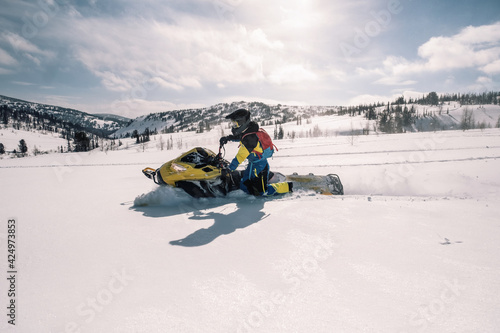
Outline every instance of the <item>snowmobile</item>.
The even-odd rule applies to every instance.
[[[180,188],[195,198],[208,197],[217,197],[224,196],[228,193],[240,189],[241,171],[233,171],[227,179],[221,179],[221,170],[229,166],[229,161],[225,160],[222,151],[224,146],[220,146],[218,155],[208,149],[200,147],[193,148],[174,159],[163,164],[160,168],[156,169],[148,167],[142,170],[144,175],[159,185],[165,185]],[[270,172],[269,179],[269,183],[275,183],[287,181],[293,182],[293,190],[311,190],[324,195],[344,195],[343,186],[337,174],[330,174],[326,176],[318,176],[313,174],[305,175],[299,175],[295,173],[287,176],[277,172]]]

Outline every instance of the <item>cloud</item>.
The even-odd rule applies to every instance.
[[[347,104],[350,105],[361,105],[374,104],[374,103],[390,101],[391,102],[395,100],[396,98],[400,96],[401,95],[392,95],[388,96],[369,94],[361,94],[350,99]]]
[[[167,99],[180,101],[187,98],[212,103],[232,94],[254,96],[262,93],[263,97],[288,99],[292,90],[294,98],[315,101],[307,97],[306,84],[315,85],[314,94],[320,97],[321,91],[331,90],[329,82],[347,82],[350,75],[336,59],[335,51],[339,34],[347,34],[344,29],[337,29],[340,24],[347,24],[346,13],[357,13],[359,4],[369,4],[367,0],[357,0],[348,4],[327,1],[279,0],[270,2],[266,0],[245,1],[241,0],[193,0],[162,2],[150,0],[139,2],[131,0],[117,1],[56,1],[59,7],[41,27],[37,25],[36,36],[30,38],[22,34],[22,30],[13,20],[10,32],[0,33],[0,38],[16,51],[10,55],[21,63],[15,69],[20,76],[28,71],[39,73],[43,68],[45,77],[51,77],[46,83],[63,91],[72,85],[85,88],[80,91],[102,100],[116,98],[130,100]],[[19,0],[20,5],[10,7],[9,17],[26,17],[31,23],[33,15],[43,16],[43,9],[39,3]],[[95,81],[103,88],[96,94]],[[17,81],[29,80],[21,77]],[[64,81],[65,87],[59,86]]]
[[[290,65],[278,67],[278,68],[272,71],[268,78],[271,83],[279,85],[294,83],[301,83],[317,80],[317,75],[313,71],[306,67],[310,67],[311,66],[297,64],[290,64]]]
[[[8,65],[6,66],[16,65],[17,63],[16,59],[15,59],[8,53],[4,50],[0,48],[0,65]]]
[[[11,32],[3,32],[0,36],[0,41],[3,41],[9,43],[13,50],[17,53],[23,53],[32,55],[33,54],[41,55],[49,58],[54,56],[54,52],[40,49],[40,48],[25,38],[15,33]]]
[[[35,84],[33,83],[21,81],[12,81],[12,83],[23,86],[35,86]]]
[[[250,4],[243,1],[223,1],[227,6],[218,9],[214,1],[202,1],[203,12],[191,1],[168,5],[154,4],[155,11],[163,15],[154,15],[153,10],[148,8],[149,16],[128,14],[90,15],[82,8],[76,8],[83,14],[60,19],[60,26],[54,26],[52,31],[60,43],[71,45],[72,56],[101,81],[103,87],[113,92],[127,92],[140,82],[154,80],[158,83],[158,88],[174,93],[179,93],[192,89],[203,89],[209,86],[226,86],[268,84],[272,86],[298,85],[324,77],[332,60],[331,53],[317,50],[328,44],[318,31],[292,27],[305,25],[310,29],[318,29],[327,23],[330,29],[334,23],[325,15],[324,5],[332,6],[329,2],[309,4],[303,1],[278,1],[270,4],[266,1],[259,0],[251,4],[254,12],[271,6],[274,10],[267,10],[258,15],[247,15],[246,10]],[[334,79],[345,80],[345,73],[331,72]],[[322,56],[321,65],[315,61]],[[328,39],[333,35],[327,30]],[[337,12],[339,20],[342,13]],[[133,8],[138,6],[131,2]]]
[[[13,56],[3,49],[0,49],[0,64],[10,68],[5,70],[8,72],[14,72],[14,70],[22,69],[26,64],[26,60],[31,63],[35,64],[36,67],[40,68],[43,61],[55,59],[55,54],[54,52],[42,49],[23,37],[15,33],[6,31],[0,35],[0,43],[7,45],[7,43],[14,52],[14,56]]]
[[[493,80],[491,77],[483,76],[479,76],[474,83],[468,86],[468,90],[471,91],[476,91],[481,92],[493,90],[495,89],[495,85]]]
[[[132,83],[116,74],[112,72],[108,71],[103,71],[93,70],[95,75],[101,78],[103,85],[108,89],[112,91],[122,92],[130,90],[133,88]]]
[[[479,77],[476,81],[479,83],[484,84],[488,84],[492,82],[492,79],[488,77],[480,76],[482,77]]]
[[[417,83],[411,77],[425,73],[432,73],[441,71],[473,68],[488,74],[495,74],[500,73],[500,21],[494,24],[475,27],[471,26],[464,28],[457,34],[450,37],[432,37],[418,48],[419,59],[411,61],[403,57],[387,56],[380,67],[373,69],[360,69],[357,73],[368,74],[378,74],[383,77],[376,79],[375,83],[386,85],[403,85]]]
[[[4,75],[11,74],[15,73],[15,72],[9,69],[1,68],[0,66],[0,75]]]
[[[480,70],[487,74],[493,75],[495,74],[499,74],[500,72],[500,59],[491,62],[480,68]]]
[[[467,68],[487,65],[487,64],[500,58],[500,22],[492,26],[470,27],[466,28],[460,33],[451,37],[434,37],[420,47],[418,51],[419,56],[427,61],[418,66],[414,69],[421,69],[429,71],[436,71],[459,68]],[[472,38],[475,35],[477,39]]]
[[[391,102],[395,101],[399,97],[404,96],[406,99],[411,98],[416,98],[421,97],[426,93],[409,90],[405,90],[400,92],[394,92],[393,94],[387,95],[366,94],[362,94],[354,97],[349,100],[348,105],[372,104],[382,102],[382,103],[387,102]]]
[[[42,94],[43,83],[59,94],[72,94],[76,86],[84,102],[96,107],[116,99],[137,106],[137,112],[145,112],[143,108],[168,109],[193,103],[216,103],[220,100],[262,98],[280,103],[292,99],[297,103],[320,104],[345,104],[352,96],[364,100],[392,98],[398,88],[409,90],[436,90],[443,86],[452,89],[467,89],[471,84],[497,86],[495,75],[500,74],[500,50],[499,23],[462,28],[459,18],[450,16],[447,29],[455,27],[457,33],[446,36],[435,33],[430,35],[439,25],[415,31],[415,22],[420,22],[419,12],[410,25],[402,15],[394,15],[390,25],[382,24],[375,16],[387,10],[388,0],[316,1],[292,0],[205,0],[157,1],[152,0],[66,1],[52,0],[34,1],[9,1],[1,19],[7,18],[8,27],[0,32],[0,74],[14,74],[13,80],[20,82],[38,80],[32,91]],[[342,42],[352,44],[358,30],[362,30],[375,21],[381,24],[380,34],[374,37],[361,55],[347,61],[339,46]],[[59,4],[58,10],[49,15],[49,20],[33,22],[33,17],[42,18],[44,11],[41,4]],[[23,23],[27,20],[37,27],[36,36],[23,35]],[[424,13],[428,19],[442,18],[434,11]],[[9,84],[21,90],[22,86],[3,81],[3,88]],[[162,99],[176,102],[171,104],[154,102]],[[406,4],[404,10],[421,6]],[[491,20],[477,16],[475,22]],[[424,43],[414,44],[423,39]]]
[[[124,91],[130,89],[136,82],[156,78],[162,87],[176,91],[188,88],[200,88],[204,82],[211,82],[235,84],[246,82],[256,82],[268,79],[274,81],[277,73],[264,73],[264,67],[275,68],[278,64],[276,58],[283,59],[283,46],[280,41],[272,40],[260,29],[248,30],[242,26],[226,26],[226,22],[219,26],[211,26],[205,22],[180,15],[177,19],[177,23],[170,23],[137,19],[117,20],[89,18],[81,18],[77,23],[77,31],[68,32],[67,39],[73,39],[73,52],[76,59],[97,76],[101,78],[103,86],[112,91]],[[290,66],[288,62],[283,60],[283,66]]]
[[[155,113],[164,112],[168,110],[172,110],[193,109],[205,107],[206,105],[195,103],[174,103],[166,101],[149,100],[137,98],[136,99],[124,100],[116,100],[110,103],[93,107],[93,112],[98,113],[109,113],[111,109],[116,113],[128,117],[137,117],[137,110],[142,110],[142,113]]]

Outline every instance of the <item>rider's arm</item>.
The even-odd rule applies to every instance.
[[[238,166],[240,164],[246,159],[255,148],[257,146],[258,142],[258,138],[256,134],[248,134],[242,138],[240,147],[238,152],[235,158],[234,158],[228,168],[234,171]]]
[[[239,149],[237,154],[235,158],[234,158],[229,166],[229,169],[233,171],[250,155],[250,153],[246,147],[242,144]]]

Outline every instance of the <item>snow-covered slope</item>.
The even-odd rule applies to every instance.
[[[500,130],[430,132],[395,135],[337,136],[276,141],[279,150],[270,162],[273,170],[289,173],[337,173],[343,180],[346,196],[334,197],[297,193],[276,198],[253,198],[236,191],[227,198],[196,200],[175,189],[159,188],[139,172],[145,166],[157,167],[189,146],[201,145],[216,150],[219,130],[199,135],[182,133],[172,139],[182,141],[182,150],[158,150],[158,137],[142,147],[127,140],[119,151],[48,155],[0,161],[0,218],[4,221],[0,236],[2,256],[1,271],[7,276],[7,220],[16,220],[16,327],[7,323],[9,280],[0,279],[0,303],[4,309],[0,330],[16,332],[381,332],[496,332],[500,330],[499,310],[500,242]],[[228,159],[237,152],[236,143],[226,147]],[[145,207],[133,206],[136,200],[150,204]]]
[[[147,128],[151,131],[165,132],[170,131],[176,132],[190,130],[199,130],[201,123],[205,129],[206,126],[215,127],[225,122],[224,117],[230,113],[240,108],[246,108],[251,112],[253,120],[261,124],[265,121],[274,123],[274,121],[285,122],[296,117],[303,116],[308,118],[312,116],[330,114],[338,110],[338,107],[328,106],[310,106],[268,105],[264,103],[256,102],[243,102],[221,103],[208,107],[196,109],[177,110],[159,113],[154,113],[134,119],[131,123],[115,132],[114,136],[118,138],[121,137],[130,136],[136,129],[139,133],[143,133]]]
[[[21,122],[23,126],[40,127],[44,124],[58,127],[59,131],[62,127],[76,131],[84,131],[105,137],[130,123],[130,119],[121,116],[105,114],[97,115],[89,114],[81,111],[68,108],[26,101],[6,96],[0,95],[0,107],[6,108],[7,113],[6,118],[12,118],[14,112],[18,112],[29,116]],[[10,122],[14,121],[10,119]]]
[[[457,102],[447,102],[442,105],[437,106],[419,105],[414,105],[419,115],[427,115],[424,117],[420,117],[414,126],[416,130],[421,131],[452,130],[461,129],[461,124],[464,118],[464,113],[468,111],[471,115],[471,121],[475,124],[471,127],[476,128],[492,128],[497,127],[500,120],[500,105],[464,105],[460,106]]]
[[[28,147],[28,153],[32,154],[35,149],[46,152],[53,152],[58,151],[58,147],[63,146],[67,146],[67,141],[59,136],[58,134],[50,132],[28,131],[18,130],[11,128],[0,128],[0,141],[4,146],[6,151],[18,150],[19,141],[24,139]],[[1,154],[0,158],[2,158]]]
[[[118,138],[129,135],[135,130],[142,134],[146,129],[161,132],[169,129],[177,131],[194,130],[199,129],[199,124],[206,122],[212,127],[224,126],[224,116],[230,112],[240,107],[245,107],[251,110],[253,119],[260,124],[277,122],[282,123],[286,135],[299,137],[314,136],[348,135],[352,133],[381,132],[376,120],[367,120],[364,113],[352,115],[346,114],[337,114],[339,107],[319,106],[295,106],[267,105],[260,103],[250,103],[240,102],[229,104],[220,104],[203,109],[173,111],[138,117],[127,126],[120,129],[113,134]],[[412,126],[407,129],[411,131],[455,130],[460,129],[464,111],[471,112],[473,125],[469,128],[491,128],[498,127],[500,116],[500,105],[461,105],[457,102],[446,102],[438,106],[411,104],[405,105],[409,109],[413,107],[418,118]],[[376,107],[376,112],[380,114],[387,106]],[[297,124],[297,117],[301,117],[300,124]],[[272,131],[274,126],[269,126]]]

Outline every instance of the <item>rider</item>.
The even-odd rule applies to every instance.
[[[239,109],[226,116],[226,119],[230,119],[232,123],[232,135],[220,138],[220,144],[223,145],[230,141],[240,142],[239,150],[236,156],[232,161],[227,169],[220,171],[223,178],[230,177],[232,172],[247,158],[249,162],[247,168],[243,173],[240,184],[240,188],[247,193],[257,196],[267,196],[292,192],[292,182],[287,182],[268,184],[269,178],[269,166],[267,158],[271,157],[274,151],[274,146],[268,134],[262,129],[260,129],[258,124],[250,120],[250,112],[245,109]]]

